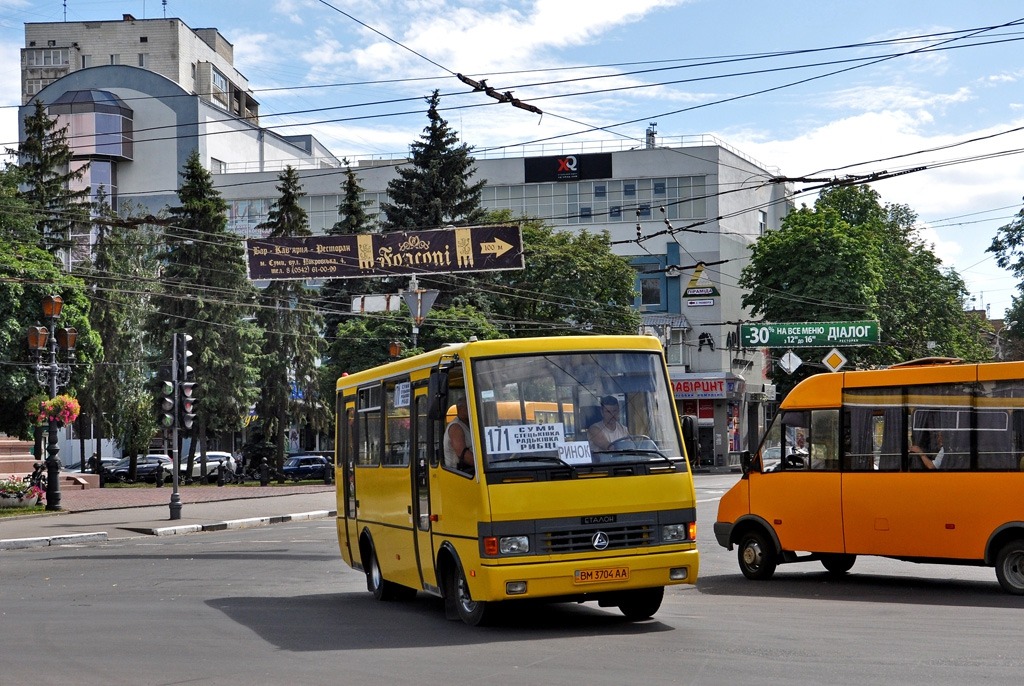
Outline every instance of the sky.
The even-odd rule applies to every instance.
[[[636,141],[639,146],[653,121],[661,144],[710,135],[794,180],[796,206],[813,203],[818,180],[884,173],[894,176],[871,183],[883,202],[908,206],[917,216],[923,240],[966,281],[975,307],[999,320],[1017,292],[1017,281],[986,251],[998,229],[1012,220],[1024,202],[1024,5],[1014,1],[862,0],[855,2],[769,3],[744,0],[251,0],[0,0],[0,64],[17,63],[26,22],[117,20],[127,12],[138,18],[178,17],[193,29],[215,27],[234,47],[235,67],[247,78],[260,104],[261,124],[283,133],[312,133],[340,158],[390,157],[405,153],[426,126],[423,98],[437,88],[443,115],[478,157],[578,150],[581,143]],[[16,145],[20,83],[17,69],[0,70],[0,147]],[[456,74],[482,81],[544,111],[541,116],[473,91]]]

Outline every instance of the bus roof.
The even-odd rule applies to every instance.
[[[596,335],[592,336],[567,336],[485,340],[456,343],[372,368],[345,375],[337,380],[336,389],[346,388],[383,377],[396,376],[430,368],[443,359],[457,356],[461,358],[498,356],[510,354],[525,354],[549,352],[575,352],[583,350],[608,351],[663,351],[662,343],[658,338],[648,335]]]

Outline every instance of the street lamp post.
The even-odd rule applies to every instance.
[[[76,330],[72,327],[55,329],[62,310],[64,300],[58,295],[50,295],[42,300],[43,315],[46,320],[46,326],[29,327],[29,346],[35,357],[35,370],[37,381],[46,388],[50,399],[56,398],[58,388],[69,384],[77,334]],[[59,457],[58,434],[58,421],[49,417],[45,465],[47,470],[46,510],[61,510],[60,474],[61,464]],[[67,354],[67,363],[58,363],[58,348],[65,350]]]

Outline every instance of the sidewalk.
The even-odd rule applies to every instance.
[[[336,513],[335,486],[316,485],[252,486],[192,486],[180,488],[181,518],[170,520],[171,486],[145,488],[61,489],[61,511],[0,519],[0,550],[85,543],[149,535],[168,535],[260,526],[304,519],[333,517]]]

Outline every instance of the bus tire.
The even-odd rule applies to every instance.
[[[747,531],[741,538],[738,548],[738,560],[741,571],[746,578],[753,580],[766,580],[771,578],[777,566],[777,555],[768,537],[760,530]]]
[[[640,621],[648,619],[656,613],[662,604],[664,593],[664,587],[656,587],[623,592],[617,605],[621,613],[630,621]]]
[[[465,574],[460,564],[456,564],[451,567],[450,587],[458,617],[466,624],[470,626],[477,626],[485,624],[492,612],[488,602],[480,601],[474,601],[470,594]]]
[[[400,595],[397,591],[397,585],[384,579],[374,547],[371,542],[368,547],[369,559],[363,564],[366,571],[367,585],[368,589],[373,595],[376,600],[383,601],[388,601],[395,600]]]
[[[1024,595],[1024,539],[1015,539],[1008,542],[1001,547],[996,559],[996,573],[999,583],[1005,592],[1015,595]]]
[[[821,557],[821,563],[830,574],[837,575],[842,575],[849,571],[853,566],[856,560],[856,555],[848,554],[823,554]]]

